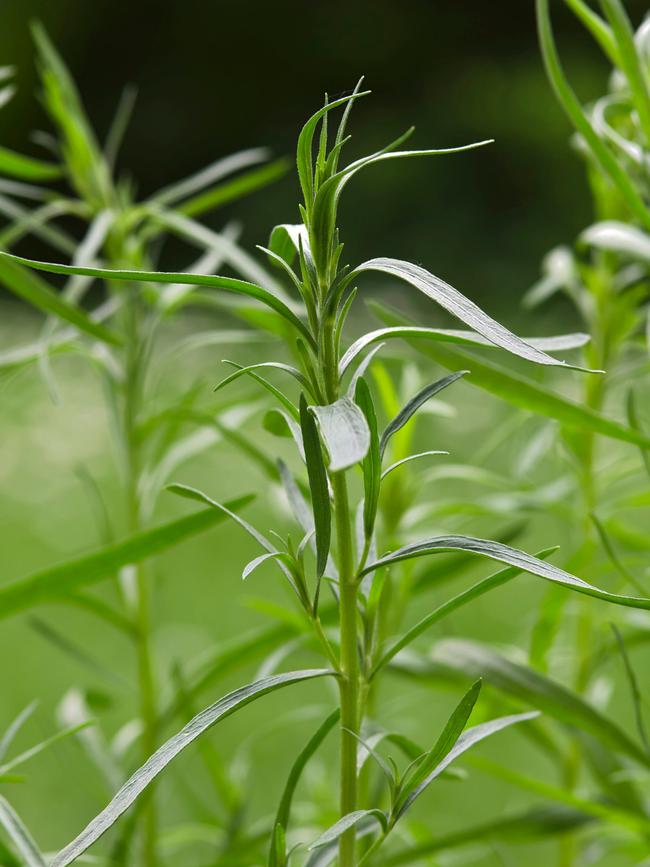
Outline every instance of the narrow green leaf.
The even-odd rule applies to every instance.
[[[362,820],[368,818],[376,819],[384,832],[387,827],[387,818],[384,812],[379,809],[375,808],[373,809],[362,809],[347,814],[340,819],[315,840],[308,848],[311,850],[326,846],[336,841],[347,831],[355,826]]]
[[[61,166],[22,155],[0,146],[0,174],[29,181],[41,181],[54,180],[60,178],[62,174]]]
[[[611,29],[603,19],[598,15],[582,0],[564,0],[567,4],[590,32],[594,38],[600,45],[614,67],[619,65],[618,48]]]
[[[432,554],[451,551],[465,551],[509,564],[527,572],[586,595],[623,606],[646,610],[650,610],[650,599],[625,596],[604,591],[561,569],[518,550],[496,542],[460,535],[436,537],[406,546],[383,557],[365,567],[360,574],[365,575],[375,570],[398,562]]]
[[[178,211],[184,215],[194,217],[202,215],[253,193],[271,184],[286,174],[289,165],[287,159],[278,159],[263,166],[244,172],[235,178],[217,185],[183,201],[178,207]]]
[[[0,761],[4,758],[12,742],[24,724],[32,715],[38,705],[38,701],[33,701],[22,710],[15,718],[8,727],[0,739]]]
[[[274,829],[281,828],[283,832],[282,837],[284,843],[284,834],[288,826],[294,793],[307,763],[319,748],[329,733],[338,721],[341,712],[337,709],[326,718],[298,755],[292,766],[279,803],[273,825]],[[278,853],[275,846],[276,840],[275,834],[269,855],[269,867],[281,867],[278,860]]]
[[[324,574],[328,560],[331,537],[331,512],[329,494],[329,488],[320,439],[314,417],[310,411],[303,395],[301,395],[300,406],[300,422],[313,509],[317,554],[317,574],[319,578]]]
[[[69,302],[50,288],[47,284],[35,275],[19,266],[8,254],[0,253],[0,282],[12,292],[43,312],[54,315],[72,324],[81,331],[109,344],[118,345],[122,342],[119,336],[92,319],[80,308]]]
[[[320,434],[329,458],[329,471],[334,472],[344,470],[363,460],[370,446],[370,431],[364,413],[349,397],[345,396],[331,404],[321,406],[315,405],[309,406],[309,411],[315,416]]]
[[[615,637],[624,665],[626,675],[629,685],[633,703],[636,724],[638,733],[646,752],[650,759],[650,746],[643,717],[642,704],[642,695],[635,672],[630,659],[622,636],[620,631],[615,624],[611,624]]]
[[[399,460],[388,466],[381,474],[382,480],[392,472],[401,466],[424,457],[435,456],[449,455],[449,451],[439,450],[429,450],[424,452],[413,454]]]
[[[521,358],[543,365],[569,367],[580,370],[585,370],[556,359],[518,337],[488,315],[470,300],[449,284],[422,268],[405,261],[387,258],[377,258],[365,262],[354,271],[354,275],[367,271],[377,271],[403,280],[413,286],[482,336],[497,346]]]
[[[31,835],[19,817],[4,797],[0,796],[0,824],[4,829],[15,846],[24,862],[25,867],[47,867],[45,859],[39,850]]]
[[[26,266],[33,269],[56,274],[74,274],[118,281],[207,286],[220,289],[233,294],[246,296],[255,299],[274,310],[297,330],[310,345],[314,345],[314,339],[304,324],[286,304],[266,289],[249,282],[216,275],[194,274],[183,272],[179,273],[118,270],[72,266],[41,262],[14,256],[5,252],[0,252],[0,263],[9,262]]]
[[[412,772],[403,783],[403,787],[394,809],[395,820],[399,819],[410,807],[428,783],[429,776],[449,754],[464,730],[481,690],[482,683],[479,678],[462,698],[450,716],[441,734],[433,747],[414,768]]]
[[[24,763],[60,741],[72,735],[76,734],[94,724],[93,721],[87,721],[80,724],[68,727],[58,732],[28,749],[0,766],[0,774],[4,775],[9,773]]]
[[[219,523],[225,517],[209,509],[201,512],[170,521],[158,526],[135,534],[120,542],[108,545],[90,554],[80,556],[65,563],[36,572],[29,576],[7,584],[0,588],[0,620],[45,602],[56,600],[79,588],[88,586],[114,574],[123,567],[156,555],[193,536]],[[233,508],[240,508],[253,498],[248,496],[239,498],[228,504]]]
[[[331,102],[312,115],[303,127],[299,135],[297,146],[296,162],[305,205],[309,211],[312,204],[314,189],[313,158],[312,151],[314,133],[319,121],[330,111],[339,106],[361,97],[368,95],[369,91],[356,91],[351,94]]]
[[[180,731],[155,752],[142,767],[138,769],[117,793],[108,805],[74,840],[58,853],[50,867],[66,867],[82,854],[114,824],[148,786],[167,766],[173,759],[195,740],[218,722],[262,696],[295,683],[334,674],[326,669],[316,669],[290,672],[264,678],[230,693],[198,714]]]
[[[432,626],[457,609],[490,591],[514,579],[524,571],[513,566],[509,566],[482,580],[443,603],[419,621],[400,638],[390,645],[373,667],[370,675],[371,679],[402,650],[414,641]],[[539,559],[544,559],[557,550],[557,546],[543,550],[536,555]]]
[[[537,718],[540,714],[536,711],[526,713],[506,716],[498,718],[471,728],[464,732],[455,742],[453,746],[444,756],[436,766],[408,797],[395,816],[395,820],[400,819],[413,803],[432,782],[454,761],[461,755],[477,743],[494,734],[515,724]],[[457,709],[461,720],[465,709],[461,711]],[[450,730],[454,728],[450,721]]]
[[[380,444],[380,455],[383,456],[387,445],[393,435],[402,428],[426,401],[470,372],[466,370],[462,370],[441,379],[427,386],[417,393],[389,423],[382,434]]]
[[[600,0],[600,4],[609,22],[614,37],[616,41],[618,62],[629,84],[634,104],[646,142],[646,146],[650,145],[650,90],[648,85],[646,59],[641,60],[635,42],[633,29],[621,0]]]
[[[537,25],[541,49],[547,74],[560,104],[570,121],[583,138],[603,170],[619,191],[631,212],[646,228],[650,228],[650,214],[630,178],[605,144],[594,130],[564,74],[555,45],[549,14],[549,0],[536,0]]]
[[[588,431],[650,449],[650,438],[642,433],[559,395],[519,374],[511,371],[504,367],[469,354],[458,349],[417,339],[409,339],[418,351],[452,370],[469,367],[472,374],[467,383],[483,389],[518,407],[558,421],[571,428]],[[402,316],[382,305],[372,304],[373,308],[383,320],[392,324],[403,320]]]
[[[497,348],[496,344],[479,334],[468,330],[441,329],[415,326],[399,326],[380,329],[365,334],[352,344],[341,358],[339,365],[339,372],[341,377],[353,360],[369,345],[389,339],[400,338],[423,338],[429,340],[490,348]],[[549,352],[580,348],[590,341],[590,335],[581,333],[576,333],[544,338],[523,338],[525,342],[537,349]]]

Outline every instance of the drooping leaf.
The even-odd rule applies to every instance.
[[[112,345],[118,345],[122,342],[119,336],[91,318],[80,308],[66,300],[54,291],[43,281],[29,271],[16,264],[8,254],[0,253],[0,282],[9,290],[38,309],[70,323],[83,332]]]
[[[434,456],[449,455],[449,451],[439,450],[429,450],[424,452],[413,454],[399,460],[390,465],[382,472],[381,477],[383,479],[392,472],[399,468],[401,466],[411,462],[412,461],[421,459],[425,457]]]
[[[422,268],[404,261],[386,258],[377,258],[366,262],[354,270],[355,274],[367,271],[377,271],[403,280],[416,288],[475,331],[497,346],[517,356],[538,364],[555,366],[576,367],[556,359],[518,337],[489,316],[470,300],[449,284]]]
[[[39,604],[60,598],[82,587],[88,586],[114,574],[123,567],[156,555],[193,536],[219,523],[226,517],[210,509],[170,521],[161,525],[135,534],[123,541],[108,545],[90,554],[80,556],[62,564],[42,570],[0,587],[0,620]],[[243,497],[230,502],[231,508],[239,508],[249,502],[252,497]]]
[[[465,551],[502,562],[583,594],[619,605],[646,610],[650,610],[650,599],[632,597],[611,593],[600,589],[561,569],[518,550],[499,543],[467,536],[450,535],[436,537],[406,546],[393,552],[366,566],[362,571],[363,575],[398,562],[432,554],[451,551]]]
[[[402,650],[414,641],[432,626],[454,611],[486,593],[514,579],[524,571],[513,566],[509,566],[482,580],[443,603],[415,624],[402,636],[388,647],[374,666],[370,675],[370,679]],[[537,558],[544,559],[557,550],[557,546],[543,550],[536,555]]]
[[[329,458],[329,472],[341,471],[362,461],[368,452],[371,440],[369,427],[364,414],[356,403],[346,396],[332,403],[324,406],[312,405],[308,410],[315,416],[320,434]]]
[[[558,421],[570,428],[588,431],[650,449],[650,437],[562,396],[531,380],[502,366],[454,348],[422,340],[408,338],[416,349],[449,369],[470,368],[472,374],[467,382],[497,396],[515,406]],[[405,317],[382,305],[372,304],[372,309],[376,311],[382,320],[394,325],[402,321]]]
[[[295,683],[325,676],[332,676],[332,672],[326,669],[317,669],[289,672],[264,678],[230,693],[198,714],[180,731],[155,752],[139,770],[135,772],[114,797],[109,804],[75,839],[56,855],[50,867],[66,867],[81,855],[114,824],[148,786],[167,766],[173,759],[195,740],[218,722],[260,697],[276,690]]]
[[[317,553],[317,574],[319,578],[324,574],[327,564],[329,553],[331,537],[331,513],[328,481],[322,451],[320,439],[313,414],[309,411],[305,398],[301,394],[300,409],[300,419],[305,456],[312,502]]]
[[[642,59],[635,43],[634,32],[630,21],[621,0],[600,0],[602,8],[607,18],[616,43],[618,64],[625,75],[630,89],[634,106],[646,141],[646,145],[650,145],[650,90],[647,75],[646,58]]]
[[[298,331],[307,342],[313,345],[314,339],[304,324],[292,310],[281,300],[268,290],[249,282],[232,278],[202,274],[117,270],[46,263],[14,256],[5,252],[0,252],[0,261],[7,262],[54,274],[75,274],[118,281],[207,286],[238,295],[244,295],[260,302],[274,310]]]
[[[611,29],[603,19],[593,11],[593,9],[583,0],[566,0],[567,4],[590,32],[594,38],[599,44],[613,65],[617,66],[619,62],[618,57],[618,49]]]
[[[367,347],[373,344],[390,339],[422,338],[428,340],[452,343],[477,347],[496,348],[496,344],[481,335],[471,331],[430,328],[411,325],[382,328],[367,333],[357,340],[346,350],[339,363],[339,374],[343,374],[355,358]],[[524,338],[527,343],[537,349],[549,352],[575,349],[586,345],[590,339],[588,334],[576,333],[544,338]]]
[[[430,384],[417,393],[389,423],[382,434],[380,442],[380,453],[382,457],[387,445],[393,435],[402,428],[426,401],[470,372],[466,370],[462,370],[450,375]]]

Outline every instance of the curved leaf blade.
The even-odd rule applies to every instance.
[[[66,867],[82,854],[114,824],[148,786],[167,766],[175,757],[200,736],[218,722],[260,697],[291,684],[334,674],[328,669],[313,669],[270,676],[233,691],[198,714],[179,732],[158,749],[138,771],[119,790],[106,808],[67,846],[57,854],[50,867]]]
[[[573,368],[584,370],[556,359],[518,337],[487,314],[473,302],[445,281],[420,267],[401,260],[380,257],[365,262],[355,270],[356,274],[366,271],[378,271],[405,281],[436,302],[454,316],[497,346],[519,357],[538,364]]]
[[[453,551],[467,552],[499,561],[583,594],[619,605],[646,610],[650,610],[650,599],[619,595],[602,590],[561,569],[519,550],[500,543],[469,536],[454,535],[436,537],[406,546],[393,552],[366,566],[360,574],[365,575],[377,569],[402,561],[432,554]]]

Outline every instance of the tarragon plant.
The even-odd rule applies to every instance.
[[[244,519],[237,510],[190,486],[175,483],[170,490],[236,523],[258,543],[261,553],[244,568],[244,578],[265,564],[273,565],[290,587],[300,616],[302,644],[319,656],[319,667],[266,675],[211,704],[154,753],[121,788],[106,808],[53,860],[55,867],[71,864],[116,823],[164,769],[187,746],[222,719],[269,692],[303,681],[321,679],[336,684],[337,705],[295,760],[276,813],[266,830],[267,864],[276,866],[300,862],[306,865],[413,863],[424,853],[393,851],[394,828],[408,828],[411,806],[439,776],[449,774],[452,763],[478,742],[518,722],[534,726],[538,710],[552,706],[553,695],[523,693],[534,709],[491,719],[482,707],[482,721],[467,728],[482,686],[479,678],[458,703],[432,747],[421,749],[398,732],[381,731],[381,708],[375,687],[387,670],[411,676],[413,668],[407,648],[432,625],[469,602],[525,572],[577,593],[629,608],[649,609],[650,599],[611,593],[547,562],[551,549],[532,556],[505,543],[460,534],[424,535],[403,539],[393,483],[413,460],[443,460],[438,450],[417,454],[404,453],[406,425],[430,399],[473,375],[472,365],[430,382],[384,422],[371,377],[380,383],[380,397],[385,406],[391,391],[374,353],[380,344],[397,339],[417,340],[437,349],[461,347],[499,350],[543,367],[572,369],[548,353],[584,345],[583,334],[536,340],[521,340],[443,280],[419,266],[391,258],[373,258],[353,268],[343,264],[343,249],[337,226],[338,206],[343,190],[358,171],[382,160],[453,153],[477,146],[439,150],[398,150],[411,131],[377,153],[340,166],[350,106],[365,93],[358,88],[350,95],[327,103],[307,121],[298,138],[297,167],[303,198],[298,225],[277,225],[265,253],[284,275],[295,297],[285,300],[267,284],[219,276],[43,263],[3,253],[2,265],[137,285],[188,285],[243,296],[269,309],[263,325],[284,332],[293,362],[269,360],[238,368],[219,385],[223,388],[247,376],[272,396],[277,405],[265,416],[266,429],[293,438],[297,453],[296,470],[280,462],[276,468],[293,512],[300,537],[267,536]],[[415,324],[396,324],[367,333],[350,343],[344,327],[361,283],[369,273],[386,275],[415,289],[463,323],[461,331]],[[409,570],[422,558],[449,552],[497,561],[501,569],[420,619],[416,625],[395,636],[391,608],[396,592],[417,596],[418,576]],[[339,818],[311,840],[290,826],[293,795],[305,765],[334,726],[339,731]],[[589,720],[596,731],[618,732],[573,703],[573,721]],[[405,767],[383,756],[379,748],[385,739],[406,754]],[[621,732],[619,747],[638,760],[642,750]],[[328,128],[331,111],[343,108],[342,120],[332,134]],[[278,630],[263,646],[282,644],[285,635]],[[293,389],[283,389],[268,377],[281,374]],[[284,661],[296,651],[293,644],[284,648]],[[596,371],[582,371],[591,378],[602,375]],[[370,770],[376,764],[379,784]]]

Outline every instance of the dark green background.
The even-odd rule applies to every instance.
[[[475,298],[500,307],[503,300],[519,294],[537,277],[539,259],[552,244],[570,241],[589,219],[589,203],[578,158],[568,149],[569,128],[548,88],[537,49],[533,0],[487,3],[480,0],[325,2],[251,2],[80,0],[3,0],[0,36],[0,62],[19,66],[20,95],[2,114],[4,143],[22,148],[32,128],[47,124],[33,94],[35,83],[28,21],[40,17],[71,67],[100,135],[106,131],[122,87],[133,82],[140,89],[137,110],[122,154],[121,167],[135,178],[143,195],[233,150],[266,143],[278,154],[291,154],[300,124],[320,103],[325,90],[334,95],[350,89],[362,73],[375,93],[356,109],[348,152],[353,157],[384,144],[414,122],[414,147],[453,145],[493,136],[497,143],[477,153],[375,167],[355,182],[355,194],[345,200],[340,223],[351,257],[385,254],[421,262]],[[607,68],[588,37],[560,3],[555,3],[555,23],[568,72],[582,98],[591,98],[603,89]],[[229,215],[245,218],[247,242],[263,242],[272,223],[295,220],[296,182],[290,175],[272,189],[213,218],[216,227]],[[643,3],[631,2],[629,8],[639,21]]]

